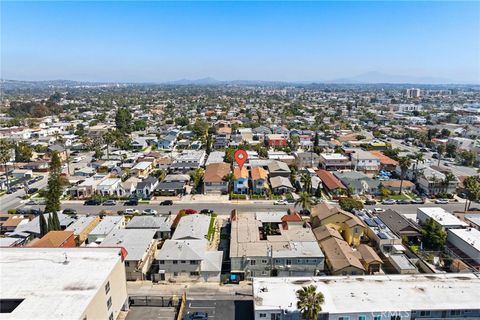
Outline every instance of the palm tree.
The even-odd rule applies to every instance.
[[[312,184],[312,180],[310,175],[306,173],[302,175],[301,180],[301,181],[303,185],[303,190],[306,192],[311,193]]]
[[[456,178],[451,172],[447,172],[449,173],[446,173],[444,179],[443,178],[444,192],[447,193],[448,191],[448,187],[450,183],[451,182],[456,180]]]
[[[418,173],[419,162],[423,162],[424,160],[424,158],[423,153],[419,152],[416,152],[414,155],[413,159],[415,159],[415,179],[417,179]]]
[[[411,165],[411,159],[407,157],[401,157],[399,160],[399,165],[401,170],[401,174],[400,176],[401,180],[399,194],[403,193],[402,192],[403,187],[403,183],[407,171]]]
[[[115,141],[115,138],[113,132],[109,131],[108,131],[104,133],[102,137],[104,141],[107,146],[107,160],[110,160],[109,148],[111,144]]]
[[[7,191],[9,188],[8,169],[7,164],[10,160],[12,155],[11,152],[13,148],[13,144],[11,142],[1,138],[0,143],[0,163],[4,164],[4,168],[6,179],[6,183]]]
[[[311,286],[304,287],[296,292],[297,298],[297,308],[301,311],[303,319],[312,320],[318,320],[318,315],[322,310],[321,306],[324,302],[324,295],[320,292],[316,292],[317,287],[313,285],[309,285]]]
[[[310,193],[306,192],[301,192],[299,193],[299,197],[295,202],[295,207],[301,206],[303,210],[307,209],[308,211],[312,207],[313,203],[312,197],[311,197]]]
[[[228,190],[229,192],[233,190],[233,184],[235,180],[233,173],[231,173],[227,174],[224,178],[224,180],[228,182]]]
[[[480,198],[480,177],[476,176],[468,176],[464,181],[464,186],[467,200],[466,200],[465,204],[465,208],[464,212],[468,210],[472,201],[478,201]]]
[[[443,154],[445,153],[446,149],[445,145],[439,145],[437,148],[438,158],[438,162],[437,166],[441,165],[440,164],[440,161],[442,157]]]

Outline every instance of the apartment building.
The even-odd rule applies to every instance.
[[[458,319],[465,318],[478,319],[480,315],[480,306],[477,299],[480,288],[480,277],[472,273],[463,273],[461,277],[456,274],[395,275],[347,276],[319,277],[270,278],[254,278],[253,283],[254,309],[254,320],[272,319],[277,320],[302,320],[301,314],[297,307],[297,299],[296,292],[306,286],[313,285],[324,295],[324,302],[321,306],[322,309],[318,316],[318,320],[388,320],[443,319]]]
[[[329,171],[333,171],[351,169],[352,164],[348,156],[344,155],[340,153],[321,153],[319,156],[319,164],[322,169]]]
[[[296,212],[289,215],[282,212],[257,212],[256,214],[248,213],[236,214],[232,220],[230,248],[231,272],[238,275],[242,278],[249,279],[254,277],[316,275],[324,269],[324,256],[310,228],[305,225],[301,217]]]

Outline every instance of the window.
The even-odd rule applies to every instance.
[[[275,259],[275,263],[278,264],[282,264],[282,260],[280,259]]]
[[[105,286],[105,293],[108,294],[110,290],[110,284],[108,281]]]
[[[344,317],[339,317],[338,320],[350,320],[350,317],[346,316],[342,316]]]
[[[261,262],[262,264],[266,264],[269,262],[265,259],[262,259]]]
[[[129,267],[129,261],[125,261],[125,266],[128,267]]]
[[[159,260],[159,264],[165,264],[165,261],[163,260]]]
[[[179,276],[178,275],[178,272],[174,272],[173,275],[175,277]]]
[[[462,313],[462,311],[460,310],[451,310],[450,313],[451,316],[460,316]]]
[[[381,316],[374,316],[373,320],[381,320]]]
[[[0,313],[10,313],[14,311],[24,300],[25,299],[0,299]]]
[[[186,263],[186,260],[181,260],[181,263],[184,264]]]
[[[199,272],[193,271],[195,272],[190,272],[190,276],[199,276]]]
[[[362,315],[363,316],[359,316],[358,319],[359,320],[366,320],[366,316]]]
[[[114,319],[113,312],[112,312],[109,317],[109,320],[113,320]]]
[[[192,265],[198,265],[198,261],[194,260],[191,260],[190,263]]]
[[[291,259],[287,259],[286,262],[287,265],[291,265],[292,264],[292,260]]]
[[[110,309],[112,305],[112,299],[110,296],[109,299],[107,301],[107,308]]]
[[[266,313],[260,313],[259,316],[261,318],[266,318],[267,317]]]
[[[422,317],[426,316],[430,316],[430,311],[420,311],[420,316]]]
[[[178,264],[178,261],[177,260],[173,260],[173,264]]]
[[[256,265],[256,261],[254,260],[250,260],[250,265],[253,265],[251,266]]]
[[[401,320],[401,317],[399,316],[391,316],[391,320]]]
[[[262,273],[260,273],[264,276],[267,276],[268,274],[268,272],[266,271],[262,271]]]

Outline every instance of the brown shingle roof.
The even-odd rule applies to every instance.
[[[317,175],[329,190],[333,190],[338,188],[343,189],[345,189],[345,187],[341,182],[341,181],[336,178],[331,172],[322,169],[317,171],[316,172]]]
[[[346,241],[339,239],[335,237],[331,237],[319,243],[332,269],[331,272],[336,272],[348,267],[352,266],[364,271],[365,270],[362,264]]]
[[[234,170],[233,175],[234,173],[234,178],[237,179],[244,178],[248,178],[248,170],[244,167],[241,168],[237,167]]]
[[[365,244],[361,244],[357,247],[357,251],[361,254],[361,259],[367,263],[368,264],[375,262],[383,263],[382,259],[380,258],[373,248]]]
[[[392,165],[396,166],[398,163],[397,161],[385,155],[380,151],[369,151],[370,153],[380,159],[380,163],[383,165]]]
[[[253,180],[266,179],[267,179],[268,175],[268,172],[264,169],[261,167],[255,167],[251,169],[251,176]]]
[[[71,237],[73,237],[74,233],[73,231],[51,231],[47,233],[47,234],[37,241],[33,242],[30,246],[31,247],[56,248],[60,247],[63,243],[64,243]]]
[[[206,168],[204,175],[204,182],[215,182],[213,183],[222,182],[224,178],[224,177],[230,173],[230,165],[226,163],[215,163],[213,164],[207,165]]]
[[[388,180],[386,181],[382,181],[382,184],[383,186],[388,188],[389,187],[399,188],[401,184],[401,180]],[[410,181],[406,180],[404,180],[403,183],[403,187],[406,188],[410,188],[416,185]]]

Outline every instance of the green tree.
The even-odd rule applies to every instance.
[[[187,117],[181,116],[183,117],[179,117],[175,119],[175,124],[178,126],[188,126],[189,124],[189,119]]]
[[[480,177],[476,176],[468,176],[464,181],[464,187],[466,195],[465,210],[463,211],[467,211],[470,207],[472,201],[475,202],[480,200]]]
[[[45,212],[52,212],[60,210],[60,199],[62,192],[62,188],[60,175],[61,171],[61,163],[60,158],[57,152],[53,152],[52,155],[50,165],[50,170],[48,182],[48,190],[46,196],[46,201]]]
[[[442,182],[442,183],[444,187],[444,192],[447,193],[448,191],[448,187],[450,183],[451,182],[456,180],[456,178],[451,172],[447,172],[449,173],[446,173],[444,178]]]
[[[419,152],[416,152],[413,157],[413,158],[415,161],[415,169],[414,171],[415,175],[415,179],[417,178],[419,170],[419,162],[423,162],[424,160],[424,158],[423,153]]]
[[[104,142],[107,146],[107,160],[110,160],[110,151],[109,153],[110,147],[115,141],[116,140],[115,133],[111,131],[106,131],[102,136]]]
[[[447,144],[446,147],[446,153],[448,157],[456,158],[456,153],[457,149],[456,145],[452,144]]]
[[[324,302],[324,295],[320,292],[316,292],[317,286],[311,285],[302,288],[296,292],[297,300],[297,307],[302,314],[302,318],[308,320],[318,320],[318,315],[322,310],[321,306]]]
[[[411,159],[407,157],[401,157],[399,160],[399,165],[401,172],[400,178],[401,180],[399,194],[403,193],[402,192],[403,187],[403,183],[407,171],[411,165]]]
[[[436,250],[442,250],[446,242],[447,234],[440,225],[433,220],[434,219],[429,218],[423,226],[422,233],[422,241],[426,248]]]
[[[194,188],[192,190],[193,193],[195,193],[200,183],[204,173],[204,170],[201,168],[196,168],[191,174],[191,176]]]
[[[446,149],[445,145],[441,144],[440,145],[439,144],[437,148],[438,158],[438,162],[437,166],[441,165],[440,164],[440,161],[442,157],[446,150]]]
[[[8,165],[7,165],[10,160],[12,153],[11,153],[13,146],[13,144],[5,139],[0,139],[0,163],[3,164],[6,178],[6,182],[7,190],[9,189],[9,182]]]
[[[473,166],[475,163],[476,156],[475,152],[471,151],[462,151],[460,154],[460,156],[462,163],[463,164],[467,166]]]
[[[39,217],[40,233],[40,237],[42,237],[46,234],[48,233],[48,227],[47,222],[45,218],[44,214],[40,214]]]
[[[56,230],[61,230],[61,227],[57,212],[55,210],[52,214],[52,230],[58,231]]]
[[[15,157],[15,162],[30,162],[33,154],[33,150],[27,142],[22,141],[16,144],[14,149]]]
[[[211,152],[212,146],[212,135],[209,133],[207,133],[206,144],[206,153],[208,156]]]
[[[303,190],[306,192],[311,193],[312,187],[312,179],[310,175],[311,174],[306,173],[301,176],[301,181],[303,185]]]
[[[319,147],[319,136],[318,132],[315,132],[314,143],[314,147]]]
[[[364,208],[364,207],[363,203],[350,197],[344,197],[346,198],[342,198],[339,200],[339,204],[342,210],[348,211],[351,212],[355,209],[359,210]]]
[[[301,192],[299,193],[299,197],[295,202],[295,207],[300,207],[304,210],[310,210],[313,204],[312,196],[311,195],[309,192]]]
[[[129,134],[132,130],[132,117],[130,111],[126,108],[119,108],[116,113],[115,118],[116,129],[123,134]]]

